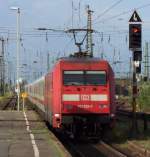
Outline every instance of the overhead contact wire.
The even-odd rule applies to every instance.
[[[124,0],[120,0],[116,2],[104,11],[104,12],[97,16],[98,17],[93,20],[93,21],[97,21],[96,20],[104,15],[116,6]]]
[[[150,3],[143,5],[133,9],[131,9],[127,11],[125,11],[110,17],[106,19],[104,19],[100,21],[93,23],[93,25],[104,22],[111,20],[123,15],[128,14],[134,11],[135,9],[138,10],[145,8],[150,6]]]

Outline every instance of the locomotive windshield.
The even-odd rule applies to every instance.
[[[104,71],[86,71],[86,77],[85,75],[86,85],[105,85],[106,83],[106,72]]]
[[[84,71],[64,71],[64,85],[83,85],[84,83]]]
[[[64,71],[63,81],[64,85],[106,85],[106,72],[104,71]]]

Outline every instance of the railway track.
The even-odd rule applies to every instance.
[[[100,141],[100,143],[94,145],[95,149],[96,148],[104,154],[109,157],[109,156],[112,157],[129,157],[127,155],[114,147],[112,147],[112,146],[108,144],[103,141]]]
[[[8,102],[5,104],[4,105],[2,108],[2,110],[16,110],[16,106],[17,98],[18,97],[14,96],[10,98],[9,98]]]
[[[136,157],[132,154],[134,154],[135,149],[131,151],[122,150],[115,146],[107,143],[101,140],[101,141],[95,144],[90,141],[84,142],[86,141],[73,141],[67,138],[59,138],[58,136],[58,138],[64,145],[72,155],[74,157],[106,157]],[[138,157],[144,157],[139,155]]]
[[[103,141],[100,141],[100,142],[96,144],[86,143],[75,143],[75,144],[71,142],[71,144],[69,141],[69,147],[70,147],[69,149],[73,155],[73,157],[92,157],[90,156],[97,157],[134,157],[131,155],[127,155],[130,153],[126,153],[108,144]],[[139,157],[141,157],[140,155]]]
[[[129,141],[128,142],[128,143],[130,147],[131,148],[137,150],[137,152],[143,156],[144,157],[150,157],[150,151],[146,149],[142,148],[138,145],[133,142]]]
[[[127,144],[126,148],[123,148],[117,145],[118,144],[113,144],[113,146],[112,147],[120,151],[120,152],[124,152],[124,155],[125,153],[127,157],[150,157],[150,152],[147,150],[143,148],[137,144],[131,141],[128,141]]]
[[[146,157],[137,150],[140,148],[136,147],[136,149],[132,147],[130,147],[129,143],[128,146],[126,148],[122,148],[119,144],[108,144],[102,141],[101,140],[101,145],[97,145],[99,146],[96,145],[96,146],[97,148],[102,150],[106,156],[111,157]]]
[[[72,140],[70,138],[64,137],[64,136],[60,138],[57,136],[58,138],[72,155],[74,157],[112,157],[150,157],[150,153],[148,150],[142,149],[141,148],[139,145],[137,145],[131,141],[128,141],[124,143],[126,144],[112,143],[110,142],[112,141],[105,142],[105,140],[101,140],[97,143],[93,143],[89,140],[83,141],[85,140],[80,141],[76,141],[76,139]]]

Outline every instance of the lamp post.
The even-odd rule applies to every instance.
[[[20,104],[19,105],[20,97],[20,92],[19,77],[19,59],[20,45],[20,8],[18,7],[12,7],[9,9],[17,11],[17,20],[16,31],[16,35],[17,39],[16,42],[17,40],[16,45],[17,49],[16,56],[17,63],[16,68],[16,78],[17,80],[16,79],[17,85],[17,86],[16,90],[18,99],[17,100],[17,109],[19,112]]]

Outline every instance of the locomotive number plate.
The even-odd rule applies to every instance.
[[[90,95],[81,95],[81,100],[84,101],[89,101],[90,99]]]
[[[79,108],[85,108],[83,109],[93,108],[93,105],[84,104],[86,105],[81,104],[83,105],[78,105]]]

